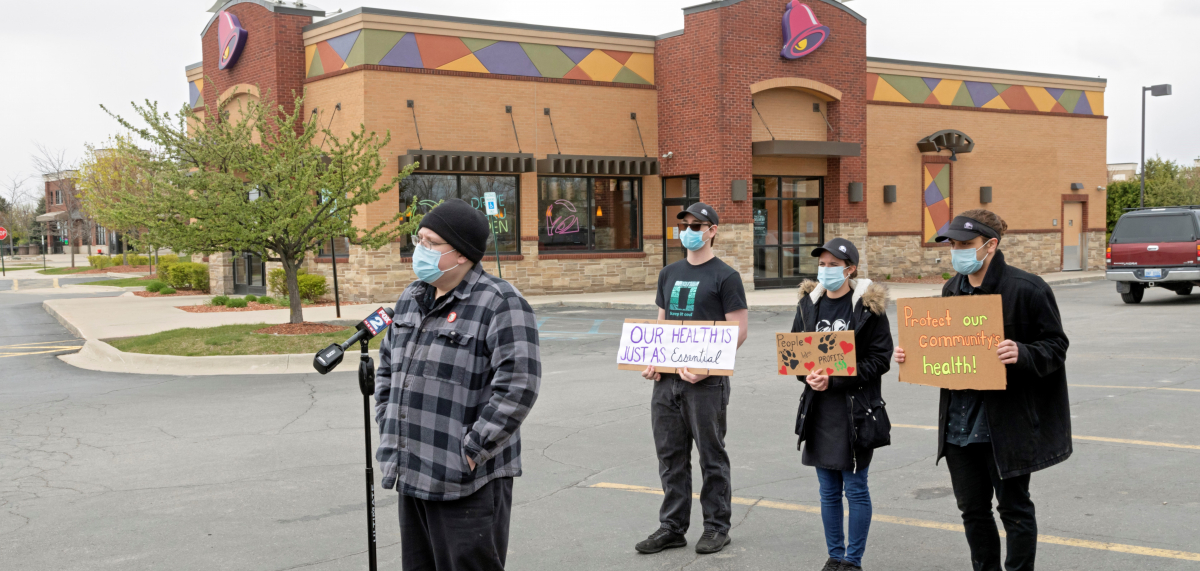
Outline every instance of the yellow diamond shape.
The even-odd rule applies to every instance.
[[[578,67],[594,80],[599,81],[611,82],[623,66],[617,61],[600,50],[593,50],[592,53],[579,62]]]

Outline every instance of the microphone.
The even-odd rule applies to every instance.
[[[368,341],[385,330],[393,322],[394,311],[390,308],[381,307],[373,312],[356,326],[357,331],[345,342],[341,344],[333,344],[317,353],[314,358],[313,365],[315,370],[323,375],[337,367],[343,359],[345,350],[355,343]]]

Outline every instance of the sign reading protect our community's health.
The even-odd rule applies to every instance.
[[[1000,362],[997,352],[998,345],[1005,339],[1003,310],[1000,295],[975,295],[943,298],[897,299],[897,323],[900,347],[905,350],[905,362],[899,365],[899,380],[903,382],[951,389],[1002,390],[1006,388],[1006,366]]]
[[[618,369],[640,371],[651,365],[660,373],[674,373],[681,368],[687,368],[690,373],[716,375],[733,375],[738,336],[738,322],[718,321],[683,321],[626,319],[623,328],[617,357]]]

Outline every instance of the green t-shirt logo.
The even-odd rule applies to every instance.
[[[673,311],[693,312],[695,307],[695,301],[700,282],[698,281],[676,281],[671,294],[669,309]],[[687,297],[685,305],[680,303],[681,299],[681,293],[686,289],[687,291]]]

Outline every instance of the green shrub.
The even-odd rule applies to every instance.
[[[918,279],[922,279],[922,275],[921,274],[917,274],[916,278]]]
[[[890,281],[892,276],[891,276],[890,272],[889,274],[886,274],[885,279],[886,280]]]
[[[248,306],[248,302],[244,299],[240,298],[230,298],[224,306],[231,308],[244,308]]]
[[[115,265],[108,256],[100,255],[96,255],[94,256],[88,256],[88,261],[90,266],[95,269],[103,269]]]
[[[225,306],[230,300],[229,296],[220,295],[213,298],[212,297],[211,304],[215,306]]]
[[[128,265],[135,266],[149,265],[149,260],[148,256],[142,255],[127,255]]]
[[[156,275],[158,279],[165,282],[169,281],[170,271],[171,267],[178,263],[178,260],[170,261],[166,260],[167,256],[164,256],[157,268]]]
[[[159,292],[168,285],[163,282],[158,280],[154,280],[147,284],[145,288],[147,292]]]
[[[268,283],[269,291],[277,296],[287,296],[288,294],[285,269],[281,268],[276,268],[268,271]],[[299,268],[297,272],[299,282],[307,272],[304,268]]]
[[[287,296],[282,296],[275,300],[275,304],[282,307],[290,307],[290,300]]]
[[[325,295],[327,291],[327,280],[325,276],[319,275],[307,275],[298,275],[298,280],[299,292],[302,299],[307,301],[312,302]]]
[[[176,293],[175,289],[169,286],[167,286],[162,288],[157,292],[163,295],[170,295]]]
[[[949,280],[952,276],[951,274],[947,272],[943,272],[941,276],[943,280]]]
[[[275,304],[276,300],[268,296],[260,296],[257,298],[257,302],[263,304]]]
[[[158,256],[158,264],[173,264],[179,262],[179,256],[172,254]]]
[[[171,265],[168,271],[168,282],[172,287],[180,289],[186,288],[204,291],[209,291],[208,270],[208,265],[203,263],[183,262],[179,262]]]
[[[244,299],[248,302],[252,302],[257,301],[257,297],[254,295],[246,295]]]

